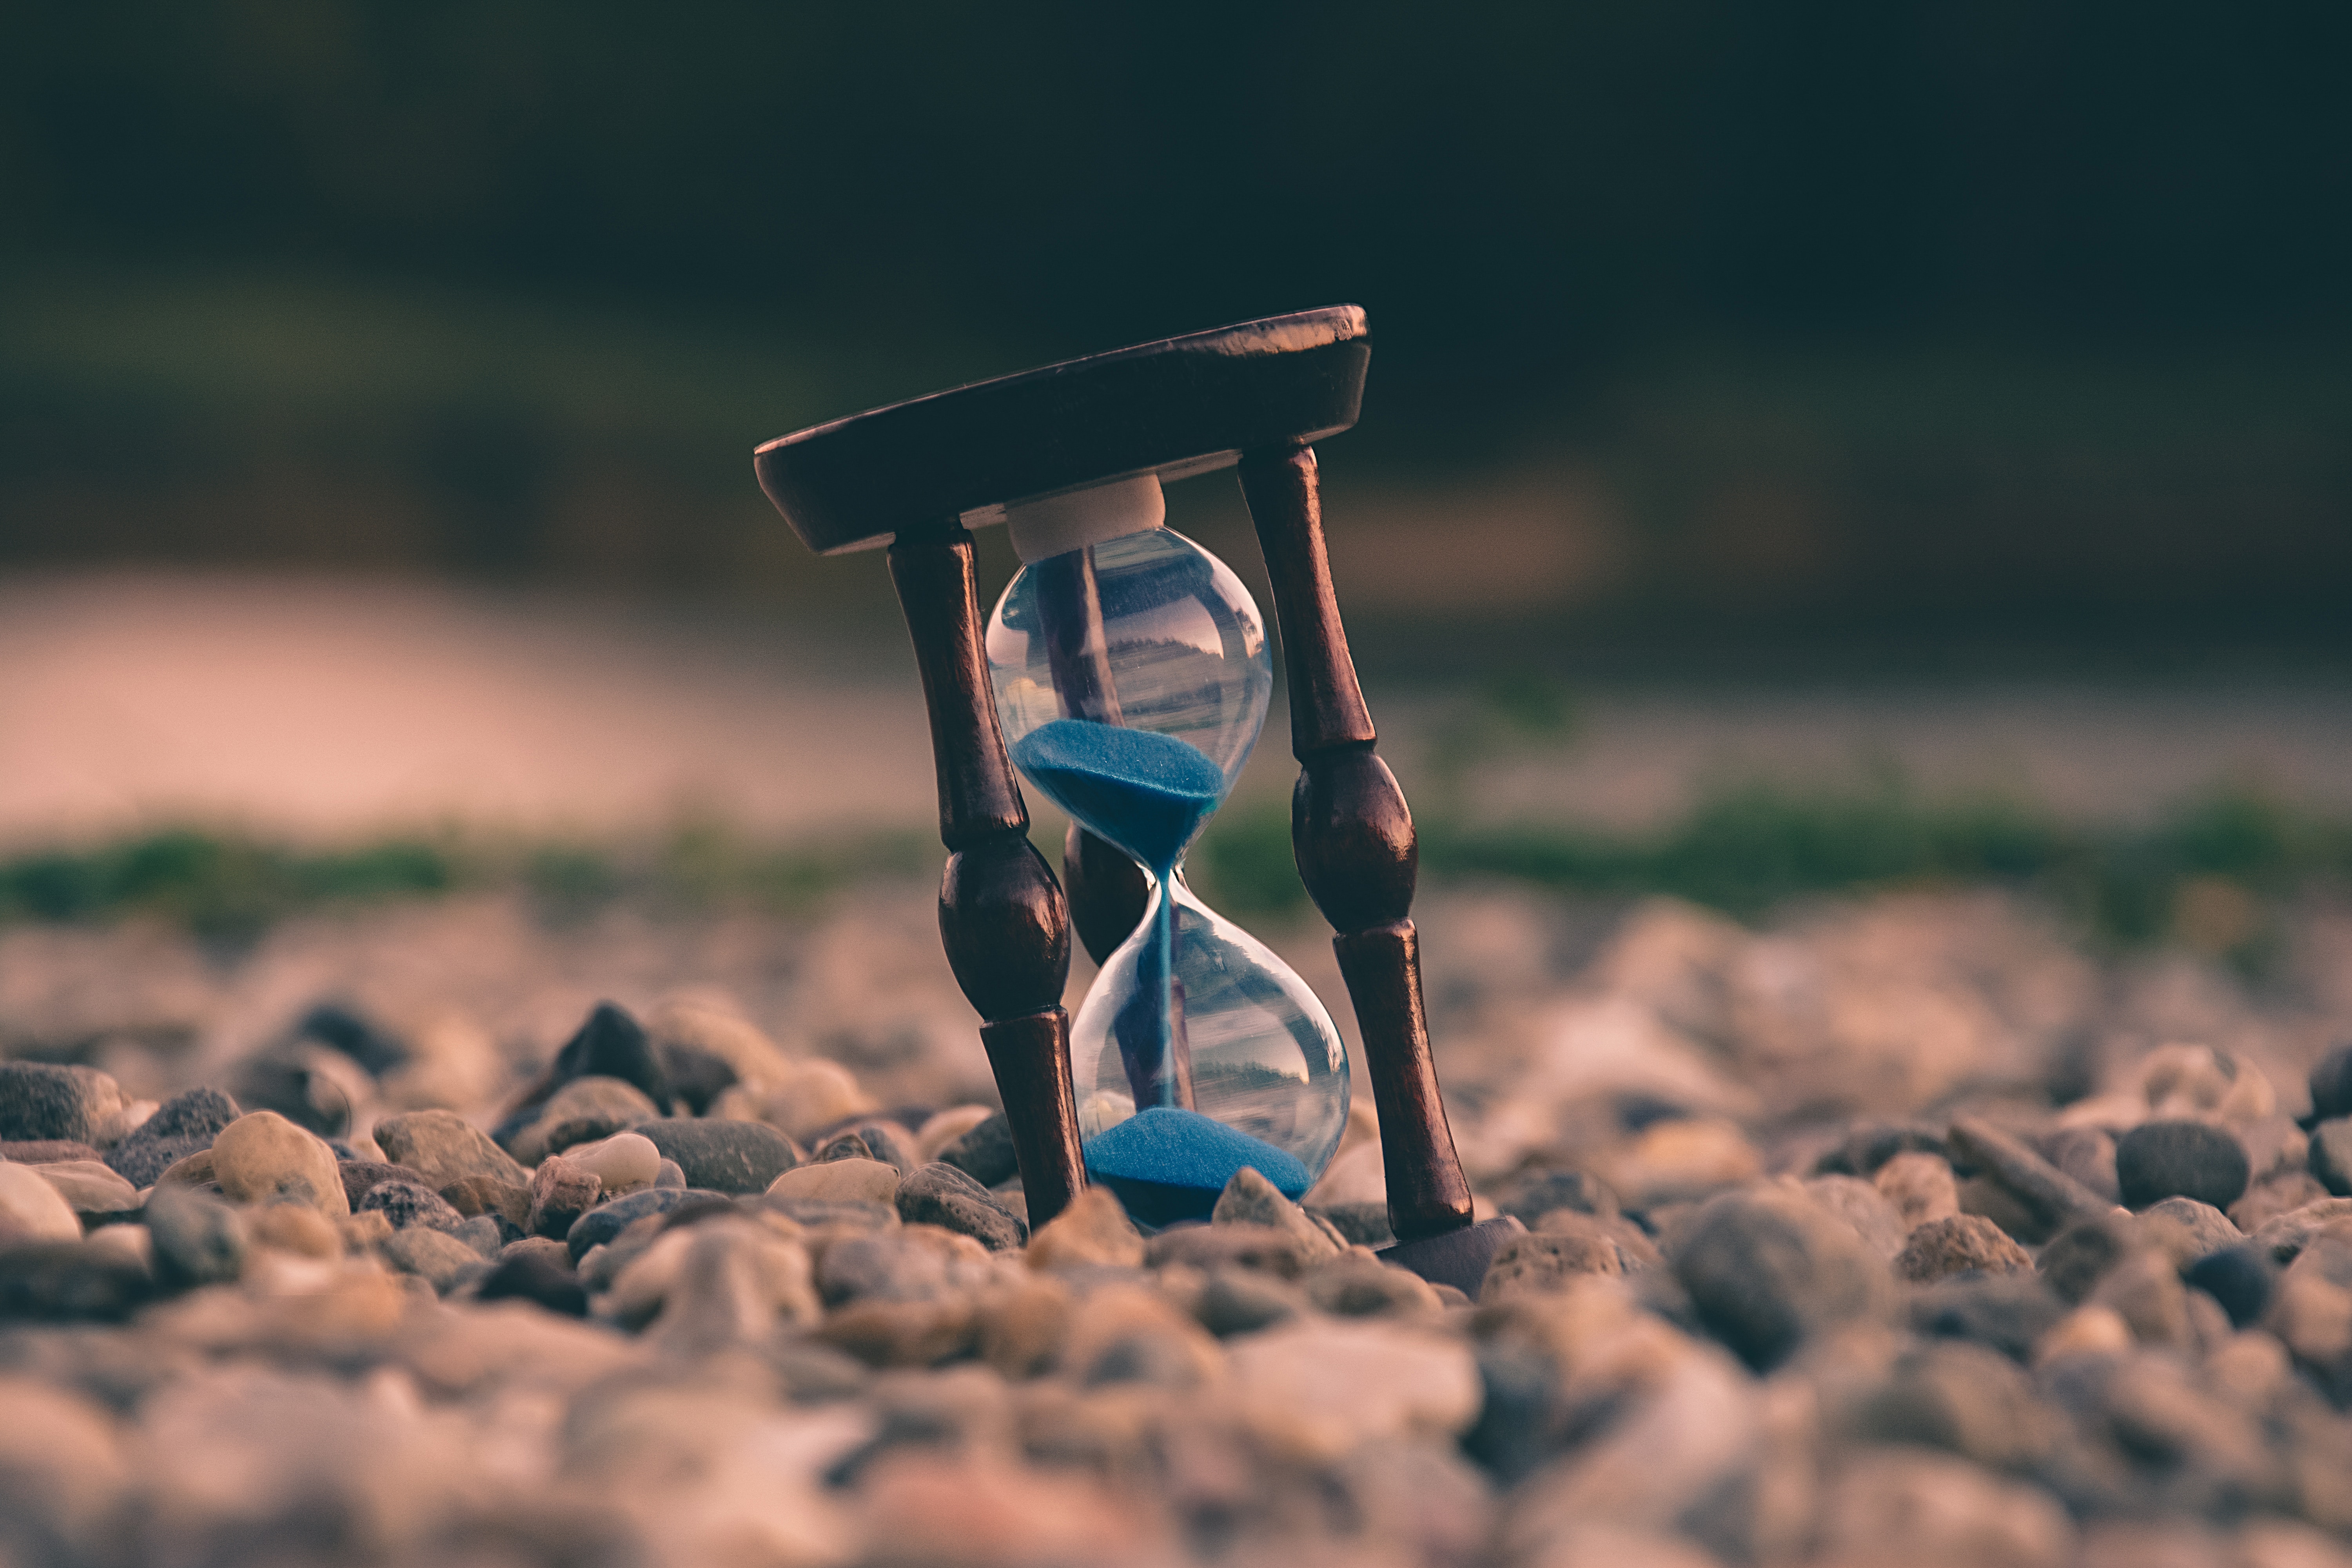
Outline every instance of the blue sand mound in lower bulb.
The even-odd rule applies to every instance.
[[[1309,1189],[1313,1178],[1303,1163],[1286,1152],[1193,1110],[1153,1106],[1108,1129],[1084,1144],[1085,1162],[1089,1175],[1110,1188],[1136,1219],[1160,1226],[1182,1219],[1207,1219],[1225,1186],[1243,1167],[1255,1168],[1287,1197],[1297,1200]]]
[[[1223,797],[1227,784],[1223,770],[1188,742],[1156,731],[1059,718],[1022,737],[1011,747],[1012,760],[1043,791],[1103,837],[1126,848],[1163,877]]]

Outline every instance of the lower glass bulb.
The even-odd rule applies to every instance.
[[[1328,1163],[1346,1125],[1351,1088],[1344,1047],[1325,1008],[1301,978],[1263,944],[1201,903],[1178,875],[1159,881],[1145,920],[1106,963],[1071,1025],[1072,1065],[1086,1165],[1091,1179],[1111,1188],[1136,1219],[1152,1226],[1207,1216],[1226,1183],[1244,1166],[1253,1167],[1293,1200],[1303,1196]]]

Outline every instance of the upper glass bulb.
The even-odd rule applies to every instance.
[[[1102,498],[1037,521],[1013,513],[1014,539],[1027,563],[1003,593],[990,621],[986,647],[999,716],[1012,760],[1028,781],[1091,832],[1134,858],[1152,880],[1152,901],[1140,925],[1106,963],[1072,1026],[1072,1064],[1088,1170],[1147,1224],[1202,1216],[1240,1166],[1253,1166],[1292,1197],[1302,1195],[1328,1162],[1345,1126],[1349,1085],[1344,1048],[1321,1003],[1271,952],[1208,910],[1182,887],[1181,858],[1238,779],[1267,716],[1272,663],[1258,609],[1235,574],[1204,549],[1159,524],[1156,480],[1105,489],[1128,510],[1104,512]]]

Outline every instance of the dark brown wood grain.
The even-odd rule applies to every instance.
[[[943,945],[960,986],[985,1021],[982,1032],[1003,1097],[1034,1225],[1047,1222],[1084,1184],[1067,1052],[1067,1019],[1059,1005],[1070,957],[1068,910],[1060,885],[1027,837],[1029,818],[1005,751],[984,659],[971,537],[958,524],[901,536],[889,551],[891,572],[914,645],[932,729],[942,839],[952,851],[940,887],[940,919]]]
[[[1316,458],[1310,447],[1296,446],[1245,453],[1236,469],[1260,541],[1272,586],[1289,698],[1294,754],[1301,760],[1332,746],[1372,744],[1377,738],[1355,671],[1331,577],[1322,525]]]
[[[980,1034],[1008,1116],[1032,1232],[1062,1212],[1086,1184],[1071,1073],[1066,1012],[1058,1005],[1033,1014],[983,1023]]]
[[[1126,854],[1073,822],[1066,834],[1062,876],[1073,921],[1081,943],[1097,966],[1103,964],[1140,923],[1149,907],[1150,885],[1146,872]]]
[[[1409,810],[1391,773],[1374,752],[1377,737],[1349,655],[1324,539],[1315,455],[1309,447],[1294,445],[1244,453],[1237,470],[1268,567],[1288,687],[1294,752],[1303,768],[1293,799],[1294,846],[1302,881],[1336,931],[1335,948],[1356,1014],[1380,1118],[1391,1227],[1406,1244],[1470,1226],[1473,1208],[1434,1075],[1422,994],[1417,935],[1409,916],[1417,874],[1417,844]]]
[[[1391,1226],[1401,1242],[1466,1226],[1472,1220],[1472,1195],[1461,1168],[1435,1076],[1422,994],[1417,931],[1410,919],[1336,937],[1335,948],[1366,1045],[1366,1068],[1380,1120]]]

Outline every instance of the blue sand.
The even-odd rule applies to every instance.
[[[1224,772],[1187,742],[1155,731],[1063,718],[1050,721],[1013,743],[1011,757],[1035,785],[1097,834],[1139,858],[1160,884],[1150,914],[1151,931],[1139,962],[1133,1023],[1124,1011],[1118,1033],[1123,1062],[1139,1107],[1174,1105],[1181,1079],[1174,1061],[1172,973],[1173,904],[1169,887],[1176,863],[1227,788]]]
[[[1311,1175],[1302,1163],[1283,1150],[1193,1110],[1154,1106],[1105,1131],[1083,1145],[1088,1176],[1111,1188],[1138,1220],[1160,1226],[1187,1218],[1207,1218],[1226,1185],[1242,1168],[1255,1168],[1288,1198],[1299,1199],[1311,1186]]]
[[[1012,759],[1042,791],[1105,837],[1125,848],[1162,879],[1221,801],[1227,787],[1223,771],[1188,742],[1152,731],[1076,720],[1054,720],[1020,739],[1011,747]]]

